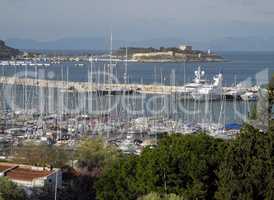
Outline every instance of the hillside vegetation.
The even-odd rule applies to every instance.
[[[16,56],[20,54],[20,51],[17,49],[16,49],[6,46],[4,41],[0,40],[0,60],[11,59],[11,58]]]

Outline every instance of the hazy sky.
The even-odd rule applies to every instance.
[[[166,38],[177,37],[192,40],[211,40],[231,36],[252,36],[267,37],[274,36],[274,0],[0,0],[0,38],[27,38],[39,40],[52,40],[67,37],[88,37],[107,36],[112,29],[115,39],[142,40],[157,38]]]

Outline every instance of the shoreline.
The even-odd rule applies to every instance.
[[[142,63],[190,63],[205,62],[203,63],[207,62],[211,63],[212,62],[225,62],[228,60],[222,59],[212,59],[208,60],[204,59],[198,60],[178,60],[162,59],[147,59],[143,60],[139,60],[133,61],[131,62]],[[129,61],[130,63],[130,60]]]

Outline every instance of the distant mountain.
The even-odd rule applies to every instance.
[[[16,49],[6,46],[5,42],[1,40],[0,41],[0,60],[9,59],[16,56],[20,54],[20,51]]]
[[[138,41],[128,42],[128,46],[140,47],[144,47],[146,48],[151,47],[155,48],[166,47],[176,47],[183,43],[189,43],[185,41],[185,40],[177,38],[155,38],[157,39],[152,39],[148,40]]]
[[[219,39],[212,41],[208,43],[208,47],[219,51],[274,51],[274,37],[260,38],[262,37],[227,37],[225,38]]]
[[[113,49],[117,49],[121,47],[151,47],[158,48],[162,46],[167,47],[176,47],[181,44],[185,44],[192,45],[194,49],[202,50],[206,50],[209,48],[215,51],[274,51],[274,37],[263,38],[257,37],[226,37],[224,38],[216,39],[216,40],[201,42],[203,41],[197,41],[185,40],[181,38],[165,38],[151,39],[139,41],[133,41],[113,40]],[[51,41],[44,41],[42,42],[33,40],[25,39],[8,39],[7,44],[14,47],[19,49],[30,50],[110,50],[110,42],[108,38],[80,38],[82,37],[76,38],[65,38],[57,40]]]
[[[192,45],[194,49],[199,50],[204,50],[211,49],[214,51],[274,51],[274,37],[260,38],[262,37],[224,37],[226,38],[215,39],[217,40],[205,41],[197,41],[185,40],[177,38],[162,39],[158,39],[142,41],[137,42],[133,43],[135,46],[153,47],[158,48],[162,46],[168,47],[173,46],[175,47],[181,44],[185,44]]]
[[[43,41],[43,42],[27,39],[8,39],[7,42],[8,44],[13,46],[19,49],[30,50],[105,50],[110,48],[110,41],[104,38],[62,38],[64,39],[60,39],[52,41]],[[113,41],[113,48],[117,48],[120,47],[121,43],[120,41]]]
[[[52,41],[44,41],[42,42],[34,40],[28,39],[8,39],[6,43],[19,49],[28,50],[110,50],[110,40],[105,38],[65,38],[61,39]],[[192,44],[195,48],[197,43],[201,47],[200,43],[188,41],[178,38],[157,38],[159,39],[154,39],[138,41],[113,40],[113,49],[117,49],[121,47],[150,47],[159,48],[163,46],[166,47],[176,47],[182,44]]]
[[[156,39],[143,41],[139,41],[132,43],[134,46],[149,47],[151,46],[155,48],[158,48],[162,46],[169,47],[175,47],[181,44],[185,44],[192,45],[194,49],[199,50],[205,50],[210,49],[216,52],[217,51],[274,51],[274,37],[260,38],[262,37],[225,37],[219,39],[208,41],[199,41],[185,40],[177,38],[161,39]]]

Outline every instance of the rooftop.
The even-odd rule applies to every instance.
[[[39,171],[33,170],[29,168],[25,168],[20,166],[16,168],[7,172],[6,175],[7,177],[11,179],[18,180],[32,181],[32,180],[44,177],[46,177],[52,173],[52,171]]]
[[[19,165],[7,163],[0,163],[0,172],[4,172],[5,170],[5,176],[13,180],[30,181],[41,178],[46,177],[53,173],[55,171],[47,170],[42,168],[25,165]]]
[[[0,162],[0,173],[5,171],[9,169],[11,169],[17,166],[18,165],[8,163]]]

